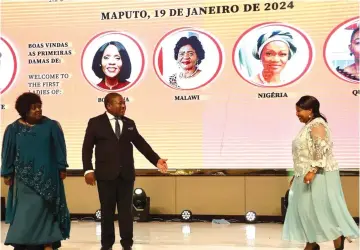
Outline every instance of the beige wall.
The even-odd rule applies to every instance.
[[[253,210],[259,215],[268,215],[277,216],[281,215],[280,199],[286,193],[289,177],[252,176],[251,177],[237,176],[200,176],[202,177],[188,176],[154,177],[137,177],[135,186],[143,188],[147,194],[151,199],[151,214],[178,214],[185,209],[190,209],[194,214],[211,215],[243,215],[246,211]],[[98,196],[96,187],[87,186],[84,181],[83,177],[68,177],[65,181],[68,205],[71,213],[92,214],[99,208]],[[359,217],[359,176],[342,176],[342,185],[349,211],[355,217]],[[7,190],[3,183],[1,192],[2,196],[7,196]]]

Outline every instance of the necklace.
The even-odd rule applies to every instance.
[[[306,126],[308,124],[313,120],[314,120],[314,117],[312,117],[306,122]]]
[[[190,76],[186,76],[185,73],[181,72],[179,75],[179,78],[182,78],[180,79],[184,78],[185,79],[193,77],[198,71],[198,67],[196,67],[196,69]]]
[[[31,127],[35,126],[35,124],[31,124],[26,121],[21,119],[19,122],[21,123],[19,124],[23,124],[21,125],[25,126],[25,130],[27,128],[28,129],[33,128]]]
[[[105,79],[105,85],[111,90],[113,90],[111,89],[115,87],[119,84],[118,80],[115,85],[109,85],[106,81]]]

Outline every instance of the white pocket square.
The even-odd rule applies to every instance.
[[[128,130],[133,130],[135,128],[133,127],[129,127]]]

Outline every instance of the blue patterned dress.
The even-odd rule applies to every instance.
[[[62,240],[69,238],[70,228],[70,218],[67,206],[63,182],[60,177],[59,172],[66,169],[68,166],[66,158],[66,148],[64,136],[60,126],[57,122],[48,118],[44,117],[40,123],[31,127],[23,124],[18,120],[14,122],[7,127],[4,135],[2,151],[2,161],[1,176],[13,176],[13,184],[9,188],[6,212],[6,223],[10,224],[9,230],[5,241],[5,245],[26,245],[35,246],[47,244],[52,244],[54,249],[59,248]]]

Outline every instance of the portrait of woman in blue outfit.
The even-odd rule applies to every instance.
[[[320,103],[314,96],[303,96],[296,104],[296,114],[300,122],[305,124],[293,141],[292,150],[295,174],[291,182],[291,186],[289,194],[289,202],[283,229],[283,240],[296,241],[306,243],[305,250],[320,249],[319,243],[328,241],[332,241],[336,250],[343,250],[346,238],[349,242],[359,236],[359,229],[350,213],[348,211],[342,188],[338,164],[333,153],[333,144],[331,132],[326,118],[320,112]]]
[[[4,245],[12,245],[16,250],[35,249],[58,249],[61,245],[61,240],[69,238],[70,228],[70,218],[65,195],[63,180],[66,176],[67,161],[65,139],[59,123],[42,115],[42,101],[38,95],[31,93],[24,93],[17,98],[15,107],[21,118],[8,125],[5,131],[3,141],[1,175],[4,179],[5,184],[9,186],[9,190],[6,211],[6,223],[10,224]]]

